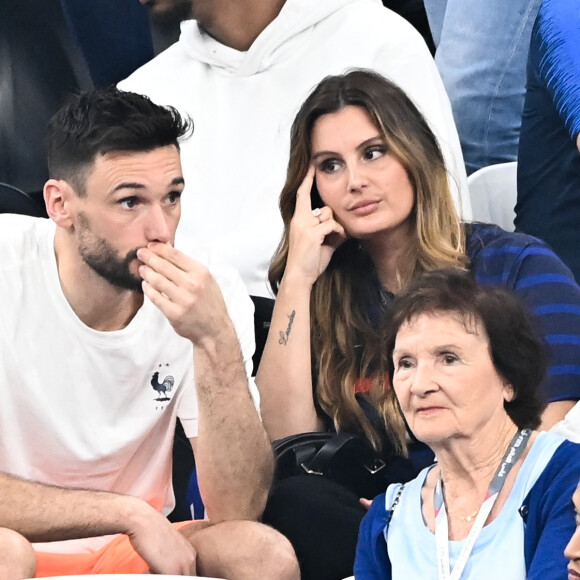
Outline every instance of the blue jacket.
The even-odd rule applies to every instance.
[[[563,552],[576,527],[572,496],[580,478],[580,444],[564,441],[557,449],[552,458],[526,497],[519,511],[524,524],[524,555],[528,580],[566,580],[568,576],[567,571],[567,562]],[[385,493],[376,498],[361,524],[354,569],[356,580],[391,580],[391,567],[385,539],[383,534],[390,511],[385,509]]]

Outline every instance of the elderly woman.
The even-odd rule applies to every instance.
[[[580,446],[551,433],[534,431],[539,425],[542,406],[538,388],[544,374],[546,356],[525,309],[511,293],[499,288],[478,286],[469,274],[450,270],[427,273],[416,280],[395,300],[387,331],[386,345],[392,389],[387,394],[400,408],[410,431],[433,450],[438,461],[407,484],[393,484],[374,501],[361,526],[355,566],[356,580],[427,578],[463,578],[548,579],[567,578],[564,548],[574,529],[574,509],[570,500],[580,473]]]
[[[451,198],[446,167],[435,137],[423,117],[406,95],[388,80],[370,71],[357,70],[322,80],[302,106],[294,121],[287,179],[279,201],[286,231],[270,268],[270,282],[277,295],[270,331],[256,380],[260,392],[263,422],[272,440],[304,432],[334,430],[358,434],[380,450],[389,467],[384,483],[407,480],[419,473],[416,462],[404,464],[400,458],[405,440],[405,427],[391,401],[383,399],[387,362],[381,344],[381,326],[390,309],[392,299],[422,272],[451,267],[467,270],[482,284],[498,284],[515,291],[537,319],[550,348],[550,367],[541,389],[548,403],[542,417],[543,429],[560,420],[580,396],[580,290],[568,269],[546,245],[534,238],[488,224],[462,223]],[[300,476],[277,484],[263,518],[290,538],[302,563],[303,578],[334,580],[351,574],[359,524],[365,512],[356,496],[323,478]]]

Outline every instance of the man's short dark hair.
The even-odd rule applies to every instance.
[[[527,309],[513,292],[499,287],[478,285],[470,273],[456,269],[443,269],[425,273],[413,281],[403,293],[395,299],[392,314],[386,328],[386,349],[388,354],[389,374],[392,382],[394,371],[392,356],[397,333],[403,324],[422,314],[435,314],[446,313],[455,314],[464,321],[466,328],[473,328],[475,324],[481,324],[488,337],[491,360],[498,374],[510,383],[513,389],[513,400],[504,402],[504,407],[511,420],[520,428],[538,428],[545,403],[538,390],[546,373],[548,362],[547,348],[538,331],[535,323]]]
[[[110,87],[105,89],[86,91],[75,95],[50,119],[46,141],[49,173],[51,178],[69,181],[79,196],[84,194],[84,180],[87,172],[97,156],[115,152],[146,152],[165,146],[174,145],[179,148],[179,139],[187,136],[193,131],[193,122],[188,118],[183,118],[175,108],[159,106],[145,96]]]

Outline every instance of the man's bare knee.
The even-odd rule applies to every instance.
[[[260,560],[260,564],[263,568],[262,577],[275,578],[281,580],[300,580],[300,573],[298,563],[294,550],[289,540],[284,536],[272,528],[261,524],[260,532],[264,537],[256,539],[261,547]]]
[[[18,580],[33,577],[36,569],[36,560],[34,552],[29,542],[22,536],[15,531],[4,528],[0,528],[0,577],[3,580]]]
[[[293,549],[288,539],[272,528],[260,523],[248,521],[229,521],[207,526],[203,529],[192,526],[182,530],[197,551],[198,573],[207,576],[227,577],[232,580],[253,580],[257,578],[275,578],[279,580],[298,580],[300,576],[298,563]]]

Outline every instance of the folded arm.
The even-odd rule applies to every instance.
[[[195,553],[191,545],[171,525],[165,517],[145,502],[133,497],[98,491],[66,489],[22,480],[6,474],[0,474],[0,525],[15,530],[33,542],[48,542],[121,533],[127,534],[136,550],[149,565],[151,572],[167,574],[195,574]]]

